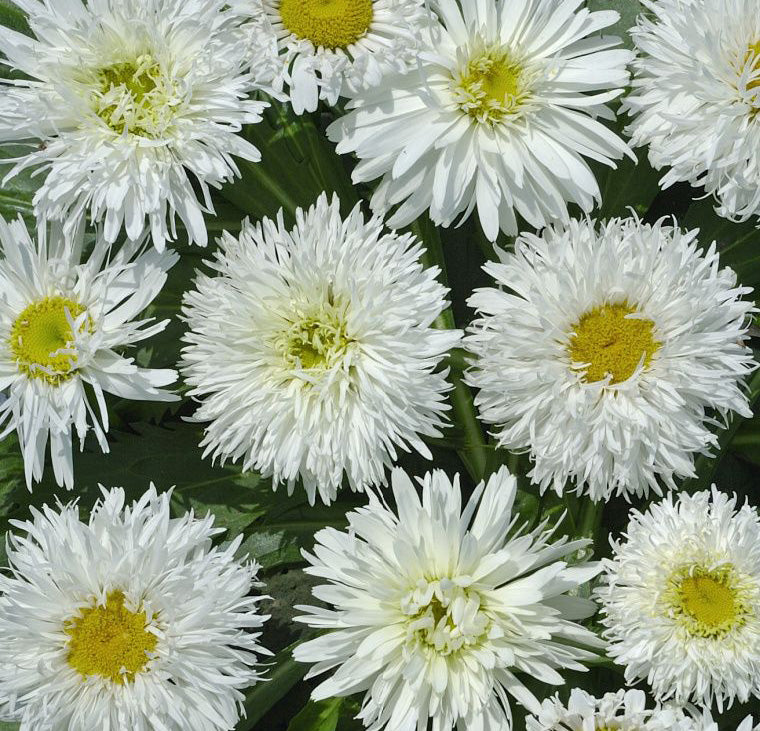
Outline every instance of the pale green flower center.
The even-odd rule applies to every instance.
[[[107,678],[116,683],[121,683],[134,680],[135,674],[143,670],[149,659],[147,653],[154,652],[157,642],[157,636],[148,630],[146,611],[131,611],[125,606],[123,592],[117,591],[109,594],[105,604],[86,608],[64,628],[68,637],[68,664],[83,676],[99,676]]]
[[[481,124],[497,124],[517,115],[529,95],[526,71],[523,65],[512,56],[508,50],[499,47],[473,54],[465,69],[454,79],[454,98],[459,109]]]
[[[479,645],[488,634],[492,622],[482,606],[481,598],[476,591],[466,590],[447,579],[442,579],[431,582],[422,581],[401,600],[401,612],[408,618],[407,631],[407,641],[415,645],[420,645],[442,656],[452,655],[470,647]]]
[[[568,350],[571,360],[576,363],[589,363],[584,369],[583,381],[596,382],[604,379],[609,373],[612,377],[611,383],[618,383],[627,380],[633,373],[643,358],[643,366],[647,368],[661,344],[655,337],[654,323],[648,319],[627,317],[638,311],[635,307],[625,301],[615,304],[605,304],[594,308],[584,314],[573,326]]]
[[[373,20],[374,13],[372,0],[281,0],[279,8],[280,16],[286,29],[298,37],[310,41],[316,47],[322,47],[331,49],[348,47],[366,34]]]
[[[745,64],[753,59],[752,73],[757,73],[760,69],[760,40],[750,46],[747,52],[745,60]],[[747,86],[749,90],[760,88],[760,74],[757,77],[749,82]]]
[[[729,564],[714,569],[700,566],[687,566],[678,570],[669,578],[666,596],[666,601],[673,616],[689,635],[708,638],[720,638],[745,624],[752,608],[734,567]]]
[[[12,326],[9,341],[10,348],[20,371],[29,376],[44,380],[54,385],[58,385],[75,374],[77,358],[72,349],[74,338],[70,321],[78,317],[85,309],[80,303],[65,297],[55,296],[42,299],[27,306],[17,317]],[[86,322],[81,331],[87,328]]]
[[[180,101],[173,86],[165,76],[160,65],[151,54],[144,53],[131,60],[126,60],[96,70],[97,87],[94,99],[96,113],[115,131],[121,133],[125,132],[150,138],[160,135],[173,118],[175,109]]]

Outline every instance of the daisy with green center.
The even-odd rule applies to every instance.
[[[307,677],[333,671],[312,693],[313,700],[365,692],[359,717],[369,731],[412,731],[416,729],[486,731],[511,728],[510,695],[532,712],[539,713],[540,703],[519,677],[523,672],[540,682],[562,685],[562,669],[585,670],[583,663],[595,656],[587,649],[604,646],[596,636],[575,621],[594,614],[594,603],[577,595],[578,587],[597,575],[599,564],[574,560],[590,541],[554,539],[545,522],[528,533],[519,528],[521,520],[512,512],[517,480],[502,467],[463,504],[457,476],[452,481],[439,469],[420,478],[421,498],[409,477],[399,468],[392,472],[395,513],[372,491],[367,506],[348,513],[348,531],[326,528],[316,533],[314,554],[304,553],[311,565],[305,572],[326,580],[313,594],[329,607],[295,607],[309,613],[295,619],[325,632],[322,636],[298,645],[293,654],[298,661],[314,664]]]
[[[341,217],[339,200],[322,194],[309,210],[297,210],[295,226],[288,231],[282,218],[244,225],[239,238],[224,234],[215,261],[207,263],[219,273],[215,278],[200,273],[193,290],[185,293],[183,313],[189,325],[180,366],[193,396],[201,402],[194,419],[208,423],[201,446],[214,458],[242,460],[244,469],[254,469],[292,490],[300,479],[312,504],[317,494],[326,504],[334,499],[345,478],[354,491],[385,483],[385,470],[396,459],[397,449],[413,449],[428,459],[432,456],[422,437],[440,436],[446,410],[447,370],[440,365],[448,350],[458,344],[461,331],[435,329],[431,324],[446,306],[446,289],[436,281],[438,268],[424,268],[419,260],[423,246],[410,235],[386,231],[379,216],[366,221],[358,204],[345,219]]]
[[[538,229],[555,220],[567,221],[569,202],[589,213],[601,195],[587,158],[615,167],[613,160],[630,153],[625,143],[598,120],[615,118],[606,103],[620,95],[628,79],[626,64],[633,56],[629,51],[615,48],[620,39],[595,35],[618,19],[616,11],[593,12],[581,7],[583,0],[481,0],[459,4],[454,0],[437,0],[431,4],[441,21],[422,37],[418,66],[412,74],[387,74],[382,81],[354,96],[348,106],[353,110],[327,128],[340,153],[354,152],[360,160],[352,176],[356,183],[382,178],[371,200],[373,210],[384,211],[398,205],[388,223],[394,227],[408,224],[427,210],[434,223],[447,226],[464,219],[476,208],[485,236],[494,241],[500,231],[516,235],[519,216]]]
[[[760,216],[760,16],[756,0],[642,0],[649,12],[641,15],[630,33],[640,53],[634,64],[633,91],[623,103],[634,119],[627,131],[636,146],[647,146],[649,159],[656,169],[665,169],[660,185],[666,188],[680,181],[687,181],[716,198],[718,215],[741,221]]]
[[[157,731],[232,731],[242,714],[243,689],[258,681],[257,657],[271,654],[258,644],[259,629],[267,618],[256,609],[262,597],[251,594],[259,566],[236,557],[241,540],[240,535],[224,548],[212,546],[212,539],[224,530],[214,527],[214,517],[195,518],[191,512],[174,518],[170,514],[170,492],[159,495],[152,486],[139,500],[127,506],[122,488],[105,489],[86,522],[80,519],[77,504],[33,509],[31,521],[14,522],[17,533],[10,535],[8,561],[11,571],[0,575],[0,717],[20,723],[20,731]]]
[[[286,93],[296,114],[314,111],[320,99],[334,105],[339,98],[382,83],[383,74],[390,71],[405,73],[416,63],[416,52],[421,36],[433,21],[424,0],[230,0],[231,5],[250,18],[247,24],[250,63],[257,77],[265,79],[279,91],[286,85]]]
[[[546,228],[540,236],[525,234],[518,239],[513,253],[498,249],[499,260],[483,266],[498,286],[476,290],[467,303],[478,312],[464,343],[473,356],[467,381],[479,390],[475,400],[483,420],[493,426],[500,446],[529,453],[534,466],[529,475],[542,491],[552,487],[559,495],[570,487],[599,501],[613,494],[642,495],[676,487],[676,479],[694,476],[694,455],[707,452],[718,440],[710,427],[718,416],[723,424],[732,412],[751,417],[742,379],[757,365],[745,343],[752,303],[740,298],[751,290],[737,286],[735,272],[720,268],[715,245],[700,250],[695,231],[686,233],[662,220],[651,226],[631,217],[597,225],[594,221],[571,221],[567,227]]]
[[[233,156],[256,162],[260,152],[239,134],[243,124],[257,123],[266,103],[248,98],[259,85],[247,68],[245,40],[240,18],[221,0],[110,0],[86,3],[81,0],[19,0],[16,4],[27,13],[33,38],[2,27],[0,31],[0,50],[8,59],[2,63],[24,72],[24,79],[2,80],[0,91],[0,142],[28,142],[29,152],[20,156],[7,178],[31,167],[47,173],[34,198],[35,214],[65,223],[68,234],[84,213],[104,223],[104,237],[114,243],[123,227],[130,239],[136,239],[147,225],[159,250],[176,237],[176,215],[181,220],[190,241],[204,246],[208,240],[202,212],[214,212],[208,188],[218,188],[239,174]]]
[[[22,218],[8,224],[0,217],[0,392],[6,391],[7,399],[0,401],[0,439],[16,430],[23,455],[27,486],[42,478],[48,442],[56,481],[70,490],[73,486],[72,440],[74,431],[83,447],[86,434],[91,430],[102,450],[107,453],[108,414],[104,398],[105,391],[127,399],[167,401],[177,398],[161,388],[176,381],[174,370],[141,368],[118,352],[163,330],[169,320],[136,319],[160,291],[177,256],[169,252],[145,251],[144,239],[126,244],[114,255],[99,231],[91,254],[82,256],[84,234],[81,226],[67,237],[58,225],[38,228],[36,241],[30,237]]]
[[[526,731],[707,731],[679,708],[647,708],[647,698],[643,691],[635,689],[607,693],[598,700],[583,689],[573,688],[566,705],[557,696],[543,700],[540,713],[526,719]]]
[[[753,697],[760,697],[760,519],[756,509],[714,490],[681,496],[674,502],[670,495],[643,513],[634,510],[623,541],[613,543],[613,556],[605,564],[605,573],[596,594],[603,607],[603,619],[610,657],[625,666],[625,677],[629,684],[645,678],[658,701],[671,699],[680,705],[690,701],[709,708],[715,701],[719,710],[735,701],[746,702]]]

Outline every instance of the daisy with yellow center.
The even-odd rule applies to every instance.
[[[736,700],[743,703],[760,695],[760,518],[756,509],[714,489],[692,495],[682,494],[676,501],[669,496],[643,513],[634,510],[623,541],[613,544],[613,556],[607,563],[602,585],[597,591],[603,610],[610,657],[624,665],[627,683],[646,679],[658,701],[674,700],[678,704],[692,702],[709,708],[715,702],[720,709]]]
[[[568,206],[572,203],[589,213],[600,199],[600,191],[586,157],[613,166],[613,160],[632,154],[625,143],[600,121],[615,116],[605,103],[620,95],[628,80],[626,64],[633,55],[628,51],[611,49],[615,41],[600,40],[596,34],[619,18],[615,11],[593,11],[564,0],[489,0],[477,1],[435,0],[430,5],[440,20],[422,37],[414,73],[391,73],[353,96],[347,107],[350,111],[327,128],[340,153],[354,153],[360,160],[352,175],[355,184],[380,179],[370,202],[374,211],[394,211],[388,221],[396,228],[407,225],[427,211],[435,224],[452,226],[476,210],[484,234],[493,242],[500,232],[517,234],[519,216],[536,229],[569,218]]]
[[[262,597],[255,595],[257,565],[235,557],[241,537],[222,549],[211,544],[219,532],[211,515],[199,519],[190,514],[170,516],[171,492],[160,494],[152,487],[131,505],[120,488],[102,489],[103,497],[96,503],[87,522],[80,521],[77,504],[46,506],[28,522],[19,522],[10,538],[8,561],[13,570],[0,575],[0,640],[4,649],[0,664],[0,714],[20,723],[20,731],[67,731],[74,728],[84,731],[124,728],[134,731],[230,731],[242,715],[242,690],[258,681],[257,658],[269,654],[258,642],[259,630],[265,620],[256,607]]]
[[[564,669],[585,670],[583,664],[601,644],[595,634],[575,622],[594,612],[593,602],[580,596],[580,586],[597,574],[599,564],[580,561],[569,567],[565,561],[585,547],[587,540],[554,540],[545,523],[529,533],[514,531],[516,480],[502,467],[464,503],[457,476],[452,481],[439,469],[418,479],[419,487],[398,467],[391,479],[396,512],[371,492],[368,506],[348,514],[349,530],[324,529],[315,534],[315,552],[306,555],[311,565],[306,572],[327,581],[313,591],[329,607],[298,606],[305,614],[295,619],[324,631],[321,637],[300,644],[294,651],[295,660],[313,665],[308,675],[326,675],[312,693],[313,700],[364,692],[359,718],[370,731],[407,731],[412,728],[453,729],[510,729],[511,721],[510,696],[534,713],[540,711],[539,701],[522,681],[526,676],[560,686]]]
[[[145,252],[145,237],[107,256],[109,247],[100,230],[96,235],[93,251],[83,259],[83,224],[69,237],[56,225],[38,228],[38,241],[32,240],[22,219],[8,224],[0,217],[0,392],[6,391],[7,398],[0,402],[0,435],[16,430],[24,460],[27,487],[42,477],[48,443],[56,483],[73,488],[72,440],[76,434],[82,447],[86,433],[92,433],[103,451],[109,450],[103,425],[108,423],[104,391],[129,399],[170,400],[177,398],[162,388],[177,379],[174,370],[137,367],[132,358],[121,355],[120,351],[163,330],[168,321],[139,320],[140,314],[160,291],[168,271],[177,258],[175,254]]]
[[[603,224],[572,220],[567,228],[546,228],[540,237],[526,234],[518,239],[514,253],[499,251],[499,262],[488,262],[483,269],[496,280],[497,288],[477,289],[468,302],[479,313],[464,341],[473,356],[468,382],[479,390],[475,400],[484,421],[495,426],[499,444],[512,450],[529,450],[533,464],[529,477],[543,490],[578,490],[599,501],[613,494],[642,495],[676,487],[676,479],[690,476],[695,455],[716,441],[709,412],[750,414],[741,381],[755,366],[751,351],[744,345],[752,303],[739,298],[748,291],[737,287],[733,271],[719,268],[714,246],[705,253],[698,248],[694,233],[684,233],[663,220],[651,226],[636,219],[615,219]]]
[[[250,63],[258,77],[267,79],[279,90],[284,90],[297,114],[314,111],[320,99],[334,105],[340,96],[352,95],[361,89],[377,86],[384,72],[393,71],[406,72],[414,66],[420,40],[430,26],[432,17],[424,0],[231,0],[231,5],[251,18],[247,25],[250,51]]]

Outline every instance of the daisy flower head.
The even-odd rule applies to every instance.
[[[287,95],[296,114],[315,111],[320,99],[334,106],[339,97],[354,94],[363,89],[381,84],[385,72],[406,73],[416,62],[416,54],[421,36],[434,20],[424,0],[230,0],[231,4],[250,19],[246,26],[249,42],[249,56],[257,77],[265,79],[280,92],[287,85]]]
[[[368,506],[349,512],[347,532],[328,527],[316,533],[314,554],[303,553],[312,565],[304,571],[329,582],[314,589],[314,595],[335,608],[295,607],[309,613],[295,619],[327,632],[298,646],[293,653],[297,660],[314,664],[307,677],[336,670],[312,692],[315,699],[366,692],[359,717],[369,731],[412,731],[429,727],[436,730],[492,731],[512,728],[509,695],[535,713],[541,705],[516,674],[524,671],[543,683],[563,684],[561,669],[585,670],[583,662],[596,656],[584,647],[603,647],[595,635],[574,621],[594,614],[593,601],[576,596],[576,589],[598,573],[598,563],[580,561],[569,567],[567,561],[590,542],[586,540],[552,540],[545,522],[530,532],[515,527],[520,518],[512,513],[517,480],[503,467],[463,505],[458,476],[452,481],[440,469],[421,477],[422,499],[407,474],[397,467],[392,474],[392,487],[397,509],[395,513],[371,491]]]
[[[105,240],[114,243],[123,225],[129,238],[136,239],[147,225],[159,250],[176,237],[176,215],[180,218],[191,243],[206,244],[207,236],[202,211],[213,211],[209,190],[239,174],[232,156],[258,162],[260,152],[239,134],[242,124],[257,122],[266,103],[247,98],[258,85],[246,67],[247,43],[240,27],[242,20],[221,0],[105,0],[85,4],[82,0],[20,0],[16,4],[26,11],[34,38],[3,28],[0,45],[10,64],[30,78],[10,81],[0,92],[0,140],[30,143],[30,151],[20,157],[8,177],[30,167],[45,171],[46,177],[34,196],[35,214],[66,223],[68,231],[87,210],[94,221],[103,221]],[[201,190],[202,202],[198,199],[193,183]]]
[[[358,204],[344,221],[336,195],[329,203],[325,193],[307,210],[298,209],[293,230],[286,229],[282,216],[253,225],[245,221],[239,239],[225,233],[211,267],[218,273],[214,278],[200,273],[193,290],[185,294],[183,313],[189,327],[180,367],[200,404],[194,418],[208,423],[203,441],[204,455],[242,461],[244,470],[253,469],[292,490],[299,477],[313,505],[317,491],[325,504],[334,499],[345,475],[353,491],[385,482],[385,468],[396,459],[396,450],[413,448],[428,459],[432,457],[421,436],[440,436],[446,410],[447,370],[438,367],[447,352],[459,342],[461,331],[433,329],[432,323],[446,306],[446,289],[436,281],[438,268],[424,268],[419,260],[423,246],[410,235],[386,231],[379,216],[366,221]]]
[[[624,106],[634,118],[627,131],[636,146],[648,146],[649,160],[656,169],[668,168],[661,181],[663,188],[682,180],[702,188],[717,201],[717,214],[733,220],[743,221],[760,215],[760,17],[756,0],[641,0],[650,12],[640,16],[631,33],[639,52],[634,68],[633,92],[624,100]]]
[[[714,489],[693,494],[681,494],[675,502],[670,494],[643,513],[634,510],[622,542],[612,541],[613,557],[607,561],[597,596],[601,602],[609,655],[624,667],[627,683],[645,678],[656,698],[682,704],[690,701],[709,708],[716,701],[719,711],[737,699],[742,703],[760,695],[760,518],[755,508],[747,504],[737,507],[737,500]]]
[[[737,286],[734,271],[720,267],[714,243],[704,252],[696,240],[697,231],[683,232],[663,219],[652,225],[630,218],[600,223],[573,220],[567,227],[546,228],[540,236],[525,234],[518,239],[513,253],[498,250],[499,260],[483,266],[498,286],[476,290],[467,303],[478,312],[464,340],[473,357],[466,381],[480,391],[475,398],[482,420],[496,427],[494,435],[502,447],[529,452],[533,465],[529,475],[542,491],[550,487],[561,495],[569,479],[576,490],[598,501],[613,495],[645,495],[675,487],[675,479],[694,476],[694,454],[707,452],[718,440],[708,426],[734,412],[751,417],[742,378],[755,367],[751,350],[744,345],[753,304],[740,298],[752,290]]]
[[[384,210],[401,203],[388,222],[393,227],[406,225],[427,210],[434,223],[448,227],[457,218],[466,219],[476,206],[484,233],[493,241],[500,229],[508,234],[518,233],[517,213],[535,228],[568,217],[567,203],[573,203],[590,212],[601,193],[585,157],[614,166],[613,159],[630,152],[625,143],[595,118],[615,118],[606,103],[620,95],[629,78],[625,67],[631,52],[615,48],[620,39],[594,35],[618,19],[616,11],[592,12],[580,7],[582,0],[489,0],[462,3],[461,9],[454,0],[437,0],[433,6],[441,20],[425,37],[417,70],[405,75],[387,75],[379,85],[357,95],[349,104],[353,111],[333,123],[327,130],[339,153],[355,152],[360,161],[352,174],[355,183],[382,178],[371,200],[373,209]]]
[[[242,712],[243,689],[258,681],[257,656],[271,654],[258,644],[259,629],[267,618],[257,611],[261,597],[252,595],[258,565],[235,558],[242,536],[224,548],[212,546],[212,538],[225,529],[215,528],[213,515],[197,519],[191,512],[172,519],[170,512],[170,492],[158,495],[153,485],[139,500],[127,506],[122,488],[104,489],[87,522],[81,520],[76,503],[32,510],[32,521],[14,522],[17,533],[8,539],[10,574],[0,574],[0,635],[4,652],[0,664],[0,716],[21,723],[20,731],[117,731],[125,728],[135,731],[228,731],[234,728]]]
[[[647,708],[646,694],[639,689],[622,690],[608,693],[598,699],[581,689],[574,687],[566,705],[560,701],[558,695],[544,700],[539,713],[526,719],[526,731],[706,731],[679,708]]]
[[[156,401],[176,400],[176,396],[162,389],[176,380],[175,370],[139,368],[132,357],[124,357],[119,351],[164,330],[169,320],[137,319],[163,287],[169,269],[178,258],[173,252],[145,251],[145,239],[127,243],[114,255],[98,230],[90,255],[83,255],[84,232],[81,225],[70,235],[64,235],[60,225],[40,226],[33,241],[22,218],[9,223],[0,217],[0,392],[5,391],[7,398],[0,401],[0,439],[16,430],[23,455],[27,487],[42,478],[46,450],[49,441],[55,480],[69,489],[73,487],[72,438],[76,432],[82,449],[87,432],[92,430],[101,449],[107,453],[108,413],[103,395],[107,392],[122,398]]]

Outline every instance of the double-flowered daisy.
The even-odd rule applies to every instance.
[[[715,701],[719,710],[736,700],[743,702],[760,695],[760,519],[756,509],[715,490],[683,495],[673,502],[671,494],[645,512],[633,511],[623,542],[613,542],[613,556],[605,564],[606,571],[597,593],[602,604],[610,657],[624,666],[627,683],[645,679],[658,700],[672,699],[680,704],[690,701],[709,708]]]
[[[760,17],[756,0],[641,0],[650,12],[641,15],[631,34],[640,53],[635,65],[633,92],[624,103],[635,118],[628,131],[634,145],[647,145],[650,163],[657,169],[667,169],[660,183],[666,187],[678,181],[689,181],[692,185],[702,187],[717,200],[719,215],[742,221],[760,214]]]
[[[519,676],[522,672],[546,684],[563,684],[562,669],[585,670],[583,663],[595,656],[583,647],[600,647],[598,637],[574,621],[594,614],[593,602],[577,595],[577,588],[598,574],[598,564],[580,561],[567,565],[589,541],[552,540],[545,523],[527,533],[518,528],[520,518],[512,513],[517,481],[504,467],[479,486],[464,507],[457,477],[452,481],[439,469],[423,476],[421,498],[409,477],[400,468],[393,471],[392,484],[396,513],[371,492],[368,506],[349,513],[347,532],[328,527],[316,533],[314,554],[303,553],[312,565],[305,572],[328,581],[314,589],[314,596],[332,607],[296,607],[309,613],[297,619],[326,633],[300,645],[293,651],[297,660],[314,664],[308,676],[335,671],[312,692],[315,699],[365,692],[359,717],[370,731],[450,730],[493,731],[511,728],[510,695],[536,714],[541,705]]]
[[[344,221],[337,196],[330,203],[324,193],[310,209],[297,211],[295,227],[288,231],[281,218],[243,226],[239,239],[225,233],[212,266],[218,276],[198,275],[194,290],[185,294],[183,313],[189,325],[181,366],[191,394],[201,402],[194,418],[208,423],[202,445],[214,458],[242,460],[244,469],[255,469],[292,489],[300,477],[312,504],[318,491],[324,503],[333,500],[345,477],[354,491],[385,482],[385,468],[396,459],[396,450],[411,448],[431,458],[422,436],[440,436],[446,409],[447,371],[439,366],[447,351],[458,343],[462,332],[434,329],[432,323],[446,306],[446,289],[436,281],[438,268],[424,268],[419,260],[423,246],[411,235],[385,231],[380,217],[365,220],[358,204]]]
[[[388,223],[393,227],[407,224],[427,210],[434,223],[449,227],[457,218],[467,218],[476,206],[485,235],[494,240],[500,229],[510,234],[518,233],[517,213],[532,226],[541,227],[554,220],[567,220],[570,201],[589,212],[601,195],[596,181],[584,157],[610,165],[628,151],[627,145],[596,118],[613,118],[606,104],[620,94],[628,79],[626,64],[633,55],[615,47],[619,39],[595,35],[618,19],[616,11],[592,12],[580,6],[583,0],[485,0],[458,4],[453,0],[437,0],[433,6],[441,20],[426,36],[419,53],[419,67],[407,75],[386,75],[381,83],[355,97],[350,104],[354,110],[327,129],[339,152],[355,152],[360,160],[352,175],[355,183],[382,178],[372,198],[373,209],[384,210],[401,203]]]
[[[46,175],[33,200],[36,214],[65,222],[70,231],[84,212],[103,224],[106,240],[115,241],[123,225],[129,238],[137,238],[147,225],[159,250],[176,237],[176,215],[181,221],[190,240],[205,246],[207,237],[202,211],[213,209],[208,189],[232,179],[238,171],[232,156],[258,162],[260,152],[239,134],[242,124],[257,122],[266,103],[248,98],[257,85],[247,66],[247,45],[239,16],[226,6],[225,0],[104,0],[86,3],[81,0],[19,0],[16,4],[28,13],[33,38],[5,28],[0,33],[0,49],[7,57],[7,63],[25,74],[0,88],[0,141],[29,142],[29,149],[9,175],[34,167]]]
[[[581,689],[574,687],[566,705],[556,696],[544,700],[539,713],[526,719],[527,731],[708,731],[679,708],[648,708],[646,695],[642,690],[634,689],[607,693],[598,699]]]
[[[752,303],[740,297],[751,290],[737,286],[735,272],[721,267],[714,243],[705,251],[699,248],[695,231],[683,232],[663,219],[652,226],[630,217],[596,225],[593,221],[571,221],[568,227],[546,228],[540,236],[526,234],[518,239],[514,253],[498,250],[499,260],[483,266],[498,287],[477,289],[467,302],[479,312],[464,342],[474,356],[467,380],[480,390],[475,400],[484,421],[494,425],[499,444],[509,449],[529,451],[533,466],[530,477],[543,490],[553,488],[558,494],[571,487],[599,501],[613,494],[640,495],[675,487],[675,479],[694,476],[694,454],[707,452],[718,440],[711,428],[718,416],[723,423],[732,412],[751,417],[742,378],[756,366],[745,342]]]
[[[11,573],[0,575],[0,717],[21,722],[20,731],[232,731],[241,715],[244,688],[258,681],[257,657],[268,652],[258,644],[259,629],[267,618],[258,612],[259,596],[252,595],[258,565],[235,558],[241,539],[240,535],[224,548],[212,546],[212,538],[225,530],[214,527],[214,517],[195,518],[191,512],[172,519],[169,493],[157,494],[153,485],[139,500],[127,506],[122,488],[104,489],[87,522],[81,520],[76,504],[32,510],[32,520],[14,523],[17,533],[10,537],[8,559]]]
[[[83,256],[84,229],[79,225],[70,235],[63,235],[60,225],[40,226],[35,241],[29,234],[22,218],[8,224],[0,217],[0,392],[5,391],[7,398],[0,401],[0,439],[16,430],[23,455],[27,485],[42,478],[48,442],[56,481],[70,490],[73,486],[72,440],[75,432],[82,448],[86,435],[91,430],[102,450],[107,453],[108,414],[104,397],[105,392],[129,399],[165,401],[177,398],[161,388],[177,380],[175,370],[139,368],[132,357],[126,357],[119,352],[163,330],[169,320],[137,319],[160,291],[177,256],[171,252],[160,253],[138,241],[129,243],[112,256],[100,230],[90,254]]]
[[[434,20],[424,0],[230,0],[230,4],[249,18],[246,28],[248,35],[250,64],[257,78],[264,79],[279,91],[285,90],[295,112],[314,111],[320,99],[334,105],[340,96],[353,94],[365,88],[372,88],[384,83],[383,75],[389,72],[405,73],[416,65],[416,55],[421,36]]]

